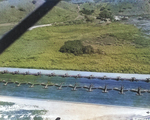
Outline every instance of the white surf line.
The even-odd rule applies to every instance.
[[[36,28],[49,26],[52,26],[52,24],[46,24],[44,25],[37,25],[29,28],[28,30],[32,30]]]
[[[7,70],[9,72],[19,71],[19,73],[23,73],[28,72],[31,74],[38,74],[36,73],[41,72],[41,74],[43,74],[47,75],[53,73],[55,73],[57,75],[63,75],[68,74],[70,76],[77,76],[79,74],[80,76],[89,77],[91,74],[94,77],[102,77],[106,76],[108,78],[117,79],[115,78],[121,77],[121,79],[132,79],[134,77],[138,80],[145,80],[150,78],[150,74],[133,74],[117,73],[112,73],[96,72],[81,71],[77,71],[63,70],[52,70],[36,69],[20,68],[12,68],[4,67],[0,67],[0,72],[5,71],[3,70]]]
[[[16,97],[0,96],[0,101],[7,102],[12,102],[17,104],[18,105],[22,105],[31,106],[33,108],[32,106],[37,106],[39,108],[35,108],[37,109],[46,110],[48,112],[43,116],[48,116],[48,118],[52,118],[53,119],[59,116],[63,119],[61,120],[86,120],[92,118],[108,115],[135,115],[145,116],[149,115],[146,113],[150,110],[147,108],[140,108],[124,106],[118,106],[106,105],[96,104],[80,103],[74,102],[60,101],[50,100],[40,99],[36,99],[26,98]],[[116,119],[119,120],[121,119]]]

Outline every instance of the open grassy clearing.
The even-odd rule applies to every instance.
[[[14,23],[19,22],[32,11],[36,8],[35,7],[33,4],[30,3],[32,3],[31,0],[26,0],[28,1],[20,2],[19,0],[18,5],[16,2],[16,5],[9,3],[8,1],[0,2],[0,7],[1,5],[0,10],[0,21],[1,25],[3,23]]]
[[[59,7],[55,6],[47,15],[40,20],[37,24],[46,24],[58,22],[61,22],[69,20],[73,20],[77,17],[77,13],[75,11],[71,11],[66,8],[66,9]]]
[[[12,28],[13,28],[13,25],[9,25],[11,26],[0,26],[0,39],[1,37],[2,36]]]
[[[17,22],[15,23],[19,22],[35,9],[37,7],[33,4],[32,4],[31,0],[28,0],[28,1],[24,3],[26,4],[20,5],[20,4],[15,6],[10,4],[6,2],[7,3],[0,3],[0,6],[2,6],[0,9],[0,24],[7,23],[12,23]],[[76,5],[62,1],[63,2],[61,2],[56,6],[44,17],[36,24],[47,24],[57,22],[61,22],[69,20],[72,20],[76,18],[77,16],[77,5]]]
[[[150,4],[147,2],[146,1],[141,3],[140,2],[136,3],[129,3],[123,2],[116,4],[106,3],[102,2],[94,3],[87,3],[81,4],[79,8],[78,8],[77,4],[74,4],[63,1],[61,1],[58,5],[53,8],[44,18],[40,20],[37,24],[47,24],[51,23],[68,21],[73,20],[79,17],[79,18],[84,16],[84,14],[83,14],[79,16],[78,12],[80,8],[80,11],[84,9],[90,10],[94,10],[93,14],[88,17],[92,17],[91,18],[97,17],[100,12],[100,10],[103,6],[104,7],[113,13],[113,15],[140,15],[149,14],[150,8]],[[3,2],[0,2],[0,16],[1,16],[0,21],[1,25],[3,23],[11,23],[15,22],[15,23],[20,21],[31,12],[36,8],[36,4],[35,6],[32,2],[32,0],[27,0],[23,2],[19,1],[18,4],[12,4],[7,1]]]
[[[145,40],[147,44],[146,45],[142,45],[136,43],[140,36],[140,31],[136,28],[134,26],[117,23],[113,23],[105,26],[100,25],[86,24],[73,25],[59,26],[55,26],[40,28],[29,31],[24,35],[15,43],[3,53],[0,57],[0,66],[5,67],[15,67],[28,68],[51,69],[72,70],[90,71],[107,72],[133,73],[150,73],[150,56],[149,39]],[[65,44],[64,42],[70,40],[83,40],[84,43],[88,44],[87,41],[94,47],[100,49],[105,53],[99,54],[92,54],[90,55],[86,54],[78,56],[71,54],[63,53],[59,52],[60,47]],[[104,44],[99,44],[96,42],[101,42]],[[143,36],[140,38],[144,40]],[[106,40],[111,38],[110,40]],[[111,44],[112,39],[113,42]]]

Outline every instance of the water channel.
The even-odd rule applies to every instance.
[[[9,80],[10,79],[22,79],[29,80],[29,79],[33,80],[37,83],[47,83],[48,81],[54,84],[58,84],[65,83],[62,85],[70,86],[68,85],[73,85],[77,82],[77,85],[82,87],[82,88],[77,88],[77,90],[76,91],[72,91],[70,87],[62,87],[61,91],[57,89],[59,88],[55,86],[49,86],[48,89],[43,89],[43,86],[39,85],[37,85],[32,88],[30,88],[28,84],[18,86],[14,83],[6,85],[5,87],[3,82],[0,83],[0,95],[14,96],[18,97],[33,98],[43,99],[56,100],[69,101],[76,102],[91,103],[96,104],[100,104],[115,105],[122,106],[143,107],[150,107],[149,101],[150,99],[150,93],[141,93],[144,95],[140,96],[137,96],[135,92],[128,91],[123,94],[119,94],[119,92],[114,90],[111,90],[107,93],[102,93],[102,90],[98,89],[93,89],[93,91],[91,92],[87,92],[87,89],[83,88],[84,85],[89,86],[92,84],[97,88],[106,86],[107,84],[107,87],[112,89],[115,87],[119,88],[123,85],[125,89],[131,90],[129,89],[138,89],[136,88],[140,87],[143,89],[150,89],[150,83],[145,82],[143,81],[133,82],[125,80],[116,81],[109,79],[106,80],[98,79],[76,78],[78,79],[71,77],[57,77],[59,76],[53,77],[49,77],[44,75],[40,76],[26,75],[28,76],[18,75],[6,74],[2,74],[0,75],[1,79]]]

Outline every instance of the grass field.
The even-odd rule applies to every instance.
[[[32,4],[31,0],[29,0],[22,5],[18,5],[14,6],[6,2],[7,3],[0,3],[0,6],[3,6],[1,7],[0,8],[0,24],[7,23],[15,23],[13,22],[17,23],[19,22],[24,18],[30,13],[35,10],[36,7]],[[77,5],[72,4],[65,2],[61,1],[63,2],[61,2],[56,6],[44,17],[36,24],[48,24],[56,22],[61,22],[69,20],[73,20],[74,19],[77,17]]]
[[[108,25],[102,26],[104,25],[96,25],[88,23],[86,24],[82,24],[59,26],[54,26],[35,29],[26,33],[15,43],[3,53],[0,57],[0,67],[15,67],[28,68],[49,69],[72,70],[90,71],[105,72],[133,73],[139,73],[150,74],[150,51],[149,44],[150,44],[149,40],[144,38],[140,36],[140,31],[132,25],[126,25],[118,23],[112,23]],[[93,47],[101,50],[106,54],[85,54],[78,56],[72,54],[64,53],[59,52],[60,47],[65,44],[64,42],[70,40],[83,40],[86,44],[90,43]],[[145,44],[140,44],[140,40],[145,41]],[[102,44],[98,44],[101,42]]]
[[[14,25],[12,25],[4,26],[6,25],[2,26],[0,24],[0,39],[1,37],[2,36],[14,27]]]
[[[73,4],[62,1],[56,6],[44,17],[36,24],[47,24],[54,23],[53,26],[35,29],[26,33],[15,43],[3,53],[0,57],[0,67],[13,67],[28,68],[49,69],[72,70],[107,72],[132,73],[139,73],[150,74],[150,39],[143,37],[139,29],[131,25],[126,25],[118,22],[114,22],[110,24],[97,24],[101,21],[94,18],[100,13],[100,8],[105,7],[117,15],[120,9],[124,11],[118,14],[128,14],[133,13],[137,11],[137,7],[130,3],[126,4],[121,3],[116,6],[104,3],[103,4],[99,3],[95,4],[96,3],[86,3],[80,5],[80,10],[85,8],[86,9],[95,10],[92,15],[88,15],[93,19],[92,23],[86,21],[85,15],[79,12],[78,14],[78,10],[77,4]],[[21,6],[22,10],[19,5],[13,6],[10,5],[6,2],[0,4],[2,6],[0,9],[0,37],[7,31],[11,29],[14,25],[16,23],[23,19],[26,15],[35,9],[35,7],[30,0],[28,0],[25,5]],[[85,54],[77,56],[73,54],[63,53],[59,52],[59,49],[65,44],[63,43],[69,40],[81,40],[86,45],[90,45],[96,50],[98,49],[102,52],[93,54]],[[145,13],[149,10],[144,7],[142,11],[147,10]],[[11,24],[13,25],[6,25]]]

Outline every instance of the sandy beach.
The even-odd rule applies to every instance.
[[[29,106],[34,108],[36,105],[36,109],[45,110],[48,112],[42,117],[45,118],[47,120],[54,120],[58,117],[61,117],[61,120],[132,120],[137,119],[137,120],[143,117],[145,117],[141,120],[143,120],[150,117],[148,113],[146,112],[150,111],[150,109],[146,108],[141,108],[127,107],[117,106],[99,105],[93,104],[77,103],[61,101],[56,101],[41,99],[33,99],[16,97],[0,96],[0,101],[5,102],[10,102],[15,103],[18,105],[24,105]],[[20,109],[24,109],[23,107]]]

